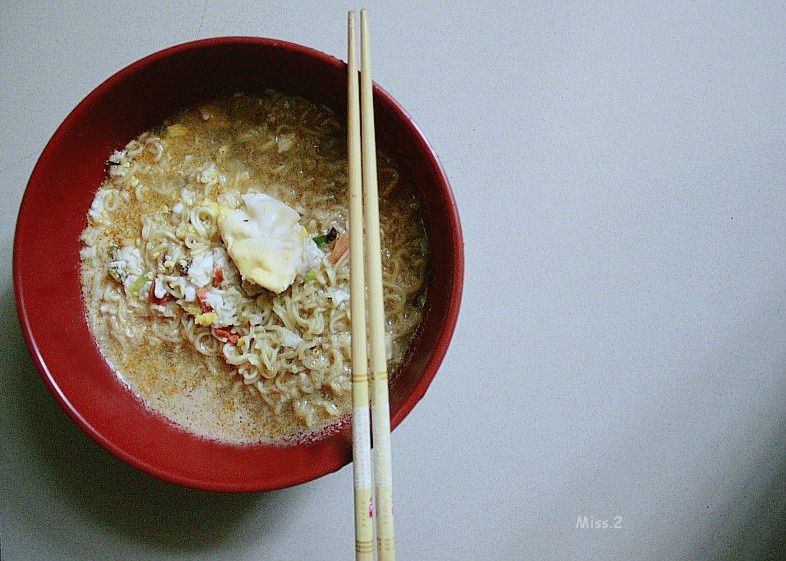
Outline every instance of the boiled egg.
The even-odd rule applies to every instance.
[[[244,280],[249,281],[277,293],[284,291],[294,282],[296,276],[317,265],[322,253],[299,222],[300,214],[284,203],[264,193],[252,192],[242,195],[240,207],[232,209],[221,206],[218,221],[219,230],[228,253]]]

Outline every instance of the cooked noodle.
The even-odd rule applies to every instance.
[[[350,405],[349,269],[345,259],[334,264],[325,252],[319,263],[279,294],[262,289],[259,294],[245,285],[225,249],[218,225],[220,208],[237,208],[242,193],[263,192],[296,209],[309,236],[319,236],[333,229],[346,233],[346,162],[342,126],[330,111],[301,99],[269,91],[259,97],[236,95],[182,113],[157,130],[145,132],[109,158],[108,176],[95,197],[82,238],[82,283],[89,320],[98,343],[118,373],[147,404],[193,432],[212,438],[240,441],[287,437],[317,429],[347,413]],[[400,363],[421,319],[427,246],[417,206],[392,159],[380,154],[381,220],[390,371]],[[215,315],[212,324],[198,325],[206,310]],[[238,394],[238,381],[249,390],[245,395]]]

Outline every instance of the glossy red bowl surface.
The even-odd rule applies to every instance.
[[[157,52],[125,68],[101,84],[70,113],[47,144],[32,173],[19,211],[14,244],[14,285],[20,324],[31,354],[43,378],[60,405],[87,434],[117,457],[155,476],[179,484],[216,491],[258,491],[292,486],[337,470],[351,461],[351,434],[348,420],[319,438],[289,445],[235,445],[199,438],[148,409],[118,379],[99,352],[86,322],[79,277],[80,237],[93,196],[104,179],[106,158],[116,149],[179,110],[204,100],[239,91],[250,93],[271,87],[325,104],[346,115],[346,64],[334,58],[309,48],[276,40],[242,37],[227,37],[190,42]],[[421,329],[390,386],[392,427],[397,426],[425,393],[446,352],[457,319],[463,283],[463,241],[455,202],[446,176],[433,150],[407,114],[385,91],[375,86],[375,112],[378,142],[394,155],[411,177],[422,206],[429,243],[427,304]]]

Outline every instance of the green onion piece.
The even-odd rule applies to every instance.
[[[337,238],[338,234],[335,228],[331,228],[326,234],[318,236],[312,238],[315,243],[320,249]]]
[[[312,282],[317,280],[318,276],[318,270],[316,269],[312,269],[308,271],[307,271],[305,275],[304,276],[305,281],[308,282]]]
[[[197,304],[188,302],[181,305],[181,306],[189,315],[196,316],[202,313],[200,306]]]
[[[145,285],[148,280],[146,275],[140,275],[131,285],[128,290],[131,292],[138,292]]]
[[[110,266],[108,269],[108,274],[117,282],[122,284],[122,280],[119,273],[117,269]]]

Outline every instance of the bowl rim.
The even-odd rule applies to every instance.
[[[25,279],[20,271],[24,211],[30,204],[32,185],[46,156],[60,141],[61,136],[80,115],[127,76],[158,61],[183,52],[239,44],[279,48],[300,54],[336,68],[346,68],[346,63],[331,55],[307,46],[272,38],[234,35],[200,39],[173,45],[140,58],[105,79],[81,100],[66,116],[46,144],[38,158],[26,185],[17,216],[13,248],[13,284],[16,308],[20,327],[26,345],[40,376],[62,409],[91,439],[118,458],[138,469],[163,480],[188,487],[219,492],[239,492],[272,490],[300,484],[338,470],[352,460],[335,465],[320,464],[319,468],[293,477],[284,477],[267,484],[260,479],[258,485],[240,485],[231,481],[219,483],[206,481],[171,473],[164,468],[145,462],[105,436],[90,423],[68,399],[42,356],[37,338],[31,325],[24,293]],[[375,82],[374,95],[382,104],[386,105],[415,138],[433,168],[447,203],[445,208],[451,228],[449,244],[455,252],[450,300],[444,323],[427,365],[410,392],[403,397],[399,407],[391,416],[391,431],[398,426],[425,394],[446,353],[457,323],[462,298],[464,274],[464,243],[456,202],[448,177],[435,151],[415,122],[397,101]]]

